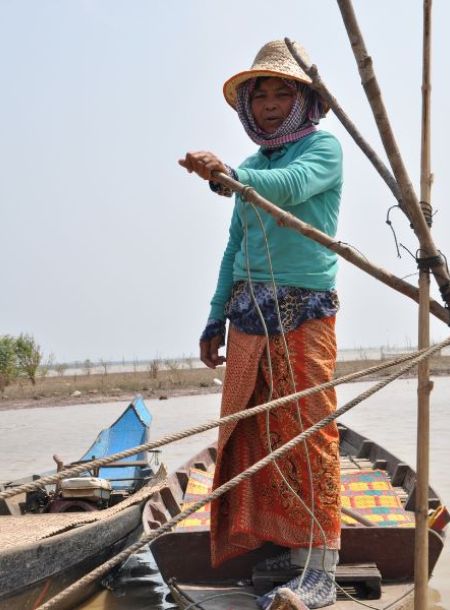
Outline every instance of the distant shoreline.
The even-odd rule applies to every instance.
[[[23,379],[7,387],[0,401],[0,411],[29,408],[42,408],[88,403],[112,402],[117,401],[130,401],[136,394],[140,394],[145,398],[155,400],[184,395],[194,395],[219,392],[224,377],[225,367],[215,369],[174,366],[169,368],[117,373],[106,370],[102,373],[78,374],[67,374],[38,378],[35,386]],[[357,359],[359,360],[337,361],[336,378],[378,365],[384,361],[380,359]],[[434,356],[431,360],[431,376],[450,376],[450,356]],[[397,365],[379,373],[361,378],[361,380],[379,379],[400,367]],[[396,353],[392,360],[401,355]],[[416,376],[414,370],[409,376]]]
[[[40,408],[71,405],[90,402],[95,403],[121,401],[130,401],[137,393],[148,399],[166,399],[173,396],[201,394],[219,392],[223,379],[225,368],[221,367],[215,370],[204,368],[178,368],[170,370],[146,371],[115,373],[68,374],[38,378],[35,386],[26,380],[21,380],[12,384],[6,388],[3,397],[0,397],[0,411],[13,409]]]

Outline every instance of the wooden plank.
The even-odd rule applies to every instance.
[[[338,564],[336,572],[336,581],[339,585],[344,586],[352,585],[352,587],[359,597],[365,599],[379,599],[381,595],[381,575],[375,563],[361,563],[359,564]],[[256,594],[261,595],[270,591],[275,587],[285,583],[301,573],[300,569],[291,570],[253,571],[252,581]]]

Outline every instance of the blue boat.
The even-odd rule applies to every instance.
[[[134,543],[143,531],[142,513],[146,500],[163,486],[167,473],[162,465],[156,473],[152,467],[158,464],[158,452],[143,452],[99,469],[88,470],[79,477],[63,480],[58,484],[0,501],[0,610],[22,610],[36,608],[91,570]],[[110,427],[101,431],[94,442],[75,464],[106,456],[146,443],[149,439],[152,418],[142,398],[138,395]],[[96,583],[58,608],[72,608],[93,594],[99,585]],[[38,479],[42,474],[7,483],[0,490]],[[57,457],[58,470],[71,464],[64,465]]]
[[[80,459],[81,462],[117,453],[122,451],[148,442],[152,417],[141,396],[137,396],[116,421],[108,428],[101,431],[92,445]],[[110,481],[113,489],[118,490],[125,489],[129,490],[136,487],[136,482],[146,475],[146,468],[142,466],[148,458],[148,453],[140,453],[122,462],[138,462],[142,465],[123,467],[106,467],[100,468],[97,476]],[[154,452],[156,459],[158,454]]]

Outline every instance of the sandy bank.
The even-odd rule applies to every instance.
[[[147,399],[164,399],[183,395],[187,396],[218,392],[225,373],[225,367],[220,367],[214,370],[205,367],[201,368],[163,370],[148,372],[111,373],[83,375],[63,375],[56,377],[39,378],[34,387],[25,379],[8,386],[0,400],[0,411],[4,410],[72,405],[81,403],[124,402],[131,400],[135,394],[141,394]],[[336,377],[340,377],[378,365],[382,360],[361,359],[349,361],[337,361]],[[431,359],[431,374],[435,376],[450,376],[450,356],[436,356]],[[363,378],[367,380],[380,378],[399,368],[398,366]],[[414,370],[410,375],[416,375]]]

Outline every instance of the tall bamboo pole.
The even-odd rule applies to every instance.
[[[374,116],[380,136],[401,193],[402,202],[405,207],[414,230],[419,240],[423,257],[435,257],[436,263],[432,268],[432,272],[438,284],[443,298],[447,305],[450,304],[450,275],[445,263],[434,243],[428,226],[405,166],[392,129],[373,67],[372,59],[368,53],[353,7],[351,0],[337,0],[359,71],[361,77],[361,81]]]
[[[302,69],[311,79],[311,88],[318,92],[327,102],[337,117],[349,134],[364,153],[388,186],[397,200],[400,207],[410,221],[411,221],[409,210],[403,201],[401,192],[396,180],[392,175],[371,146],[364,138],[327,87],[321,77],[319,73],[316,65],[307,63],[293,42],[289,38],[285,38],[285,42],[294,59],[295,59]],[[447,271],[445,264],[441,264],[437,267],[433,267],[432,271],[440,289],[443,300],[450,308],[450,277]],[[447,309],[447,314],[446,323],[450,325],[449,309]],[[438,251],[435,249],[431,251],[435,254]],[[418,203],[417,198],[414,194],[416,202]],[[421,211],[419,207],[419,215]]]
[[[328,104],[338,119],[358,146],[367,157],[391,191],[394,196],[397,200],[402,211],[407,215],[407,211],[402,202],[401,195],[398,185],[393,175],[370,144],[363,136],[338,101],[330,91],[319,73],[317,66],[314,64],[309,64],[302,55],[300,51],[292,41],[287,36],[284,40],[292,56],[302,69],[311,79],[310,87],[319,94]]]
[[[417,433],[417,466],[416,503],[415,512],[416,516],[415,545],[415,593],[414,604],[415,610],[425,610],[428,606],[428,578],[429,574],[428,549],[428,492],[429,470],[429,418],[430,396],[432,386],[429,375],[429,360],[420,363],[418,367],[418,410]],[[421,205],[430,206],[431,195],[430,128],[431,66],[431,16],[432,0],[423,0],[423,40],[422,63],[422,118],[421,141],[421,177],[420,181]],[[419,273],[419,316],[418,339],[419,349],[429,347],[430,341],[429,302],[430,278],[428,269],[421,269]],[[429,219],[431,225],[431,213]]]

